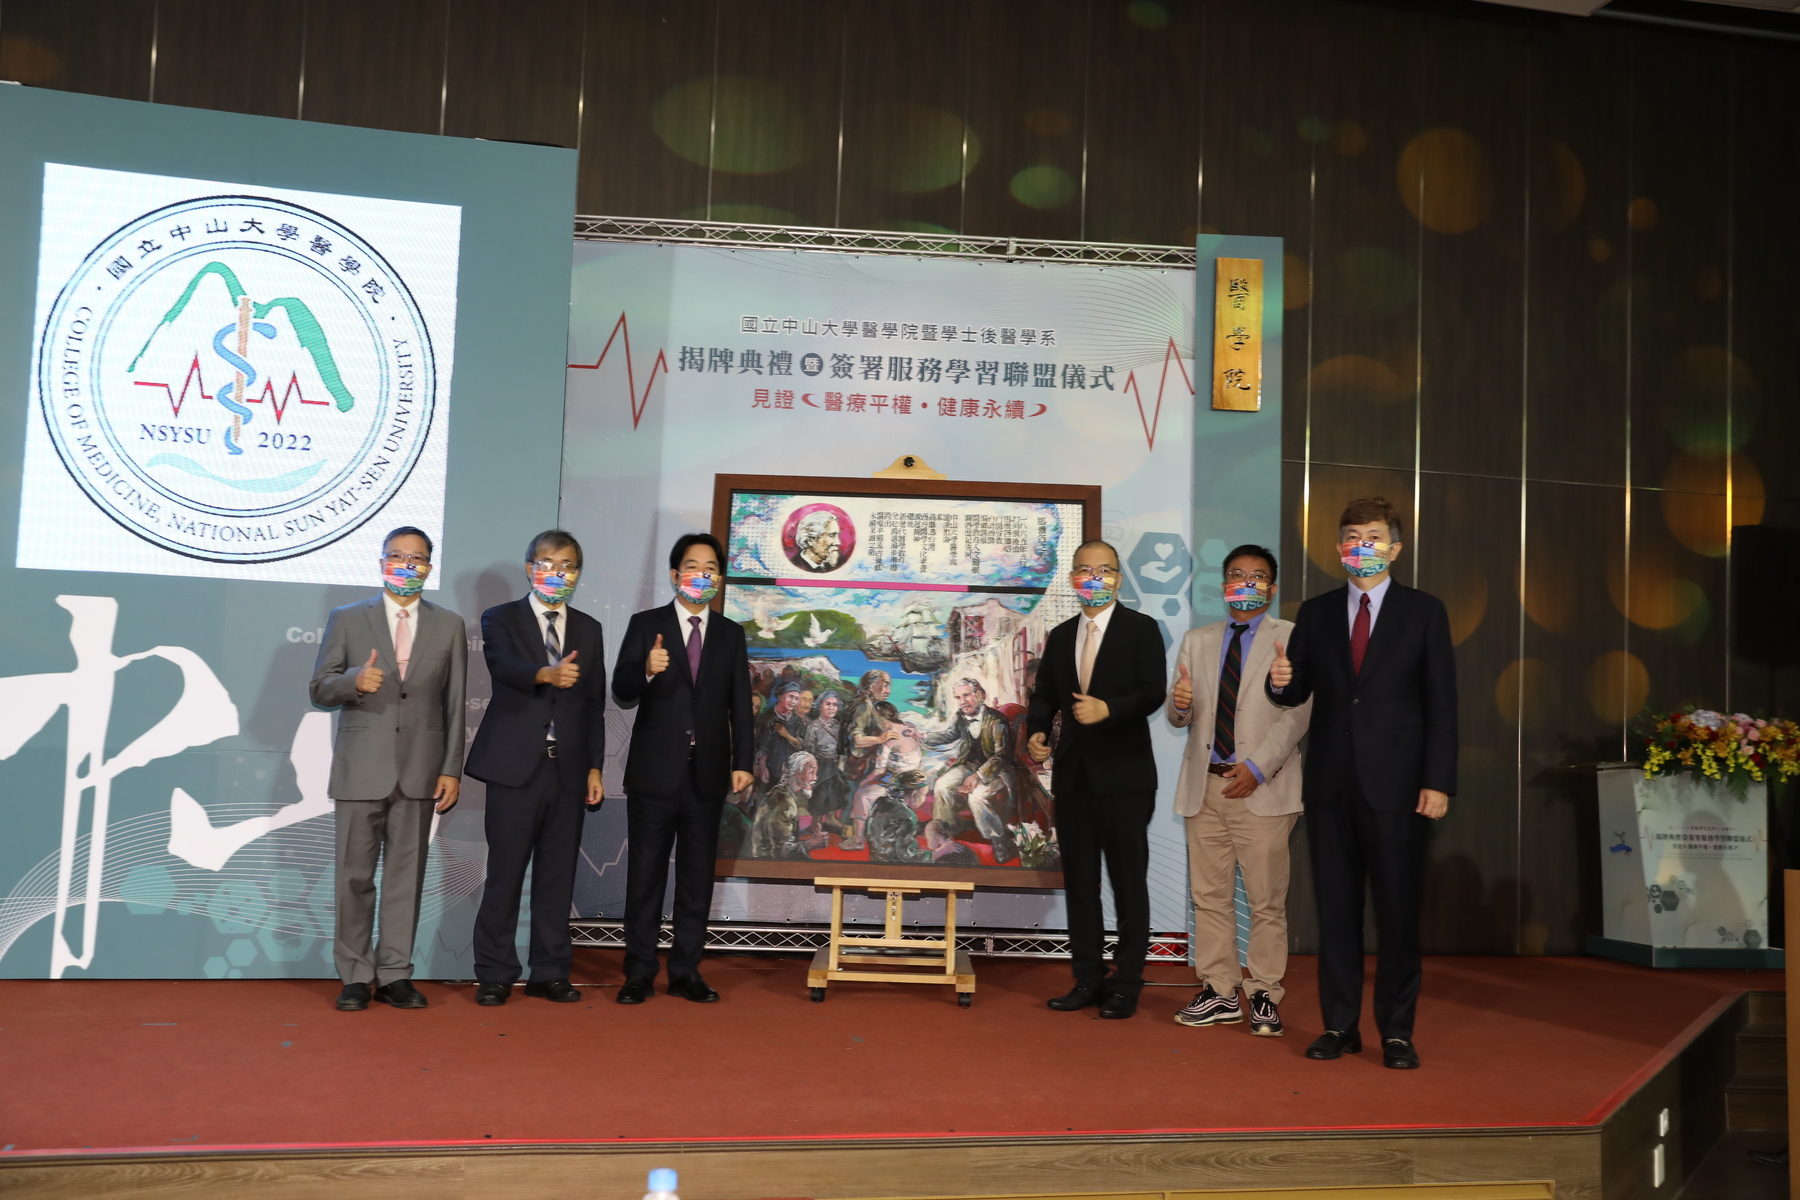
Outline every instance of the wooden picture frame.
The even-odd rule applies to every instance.
[[[987,586],[971,582],[967,591],[943,584],[917,585],[918,591],[936,593],[931,603],[942,610],[947,592],[988,597],[976,604],[951,605],[947,622],[965,629],[985,630],[984,618],[966,615],[971,608],[995,605],[1018,607],[1017,597],[1028,594],[1038,597],[1028,608],[1019,608],[1016,624],[1004,606],[996,609],[1006,620],[1007,650],[998,650],[998,642],[978,645],[988,660],[1047,634],[1049,627],[1039,628],[1065,600],[1060,594],[1051,595],[1068,586],[1060,567],[1081,542],[1100,537],[1101,488],[1097,485],[1021,484],[985,481],[950,481],[856,477],[821,477],[723,474],[715,476],[711,529],[727,549],[726,576],[714,609],[729,619],[740,619],[730,615],[734,587],[740,589],[739,598],[772,594],[767,589],[805,587],[832,588],[833,581],[821,578],[816,584],[804,578],[782,578],[767,574],[733,573],[741,564],[733,540],[732,520],[735,497],[746,495],[795,498],[808,506],[829,505],[830,500],[998,501],[1019,503],[1023,513],[1028,505],[1080,506],[1079,539],[1068,541],[1073,529],[1061,528],[1055,552],[1059,569],[1050,571],[1043,586]],[[743,621],[751,635],[753,683],[758,687],[757,752],[758,783],[752,788],[747,806],[737,797],[728,800],[716,872],[718,876],[810,880],[823,876],[918,880],[974,880],[979,886],[1009,889],[1054,889],[1063,886],[1059,860],[1053,868],[1023,866],[1026,856],[1022,853],[1008,866],[984,861],[1020,847],[1005,832],[968,842],[970,818],[964,817],[957,796],[945,793],[964,845],[960,850],[944,837],[946,822],[920,822],[926,832],[917,840],[922,854],[935,836],[936,846],[962,858],[956,865],[935,865],[931,862],[895,862],[861,858],[808,857],[785,859],[758,856],[749,850],[756,843],[750,832],[775,780],[768,779],[762,742],[771,738],[764,706],[768,691],[787,684],[778,682],[804,658],[811,662],[830,653],[825,647],[810,656],[801,648],[776,646],[775,639],[792,642],[795,636],[775,632],[776,623],[763,617],[760,606],[756,615]],[[1009,733],[1007,756],[1012,763],[998,805],[988,810],[987,820],[992,826],[995,812],[1011,813],[1022,823],[1030,813],[1033,824],[1047,833],[1052,810],[1048,789],[1024,753],[1023,689],[1035,660],[1028,648],[1009,656],[1014,665],[1007,683],[1014,701],[999,707],[983,707],[979,710],[1005,721]],[[871,780],[896,778],[892,772],[863,779],[857,773],[875,770],[871,753],[878,756],[884,747],[877,745],[869,751],[846,751],[840,758],[849,773],[839,773],[833,786],[841,793],[848,788],[840,814],[851,814],[868,789],[880,792],[875,802],[894,793],[894,788],[884,790]],[[948,709],[944,677],[961,670],[974,650],[951,656],[950,651],[961,645],[946,624],[944,664],[940,671],[894,671],[912,681],[912,690],[927,689],[940,720],[954,720],[954,711]],[[912,820],[919,821],[921,811],[937,811],[934,787],[950,767],[939,761],[933,782],[910,787],[896,803],[911,799]],[[871,595],[879,588],[883,604],[907,603],[890,597],[913,595],[907,584],[844,581],[852,585],[845,590]],[[851,696],[852,714],[839,709],[839,727],[848,724],[854,712],[871,713],[870,697],[859,690]],[[844,660],[887,661],[865,640],[854,649],[840,652]],[[807,853],[851,853],[836,843],[857,840],[855,833],[847,831],[828,835],[827,844]],[[838,634],[819,628],[819,610],[809,618],[813,637],[805,644],[823,646]],[[823,569],[814,561],[804,560],[787,551],[795,576]],[[820,837],[818,822],[832,814],[828,813],[807,815],[809,831]],[[922,770],[901,773],[899,780],[915,780],[926,773]],[[950,683],[951,688],[973,698],[976,689]],[[861,625],[846,616],[848,627],[861,631]],[[898,646],[890,632],[883,631],[889,645]],[[897,734],[897,745],[916,745]],[[848,679],[832,691],[848,691]],[[784,717],[782,726],[791,730],[795,723]],[[971,865],[966,861],[971,854],[981,860]],[[895,663],[906,666],[908,660],[896,656]],[[910,732],[920,732],[915,723],[907,725]],[[1003,693],[1001,688],[994,688],[994,699]],[[940,736],[941,727],[925,737]],[[859,846],[857,852],[876,853]],[[783,760],[794,751],[781,752]],[[899,811],[890,803],[888,813]],[[943,757],[920,751],[930,758]],[[990,697],[981,695],[983,706]],[[838,567],[849,567],[848,559]],[[970,782],[965,772],[963,784]]]

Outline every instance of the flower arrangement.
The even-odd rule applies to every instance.
[[[1041,870],[1054,870],[1060,867],[1060,853],[1055,828],[1042,829],[1036,822],[1027,822],[1020,825],[1009,826],[1019,850],[1020,865],[1028,869]]]
[[[1783,781],[1800,773],[1800,726],[1791,720],[1755,718],[1743,713],[1727,714],[1690,706],[1679,711],[1649,716],[1645,748],[1644,777],[1653,778],[1685,772],[1703,778],[1723,781],[1738,800],[1745,800],[1750,782],[1762,782],[1772,768]]]

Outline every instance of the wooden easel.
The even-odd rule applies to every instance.
[[[815,952],[808,974],[811,1001],[823,1002],[830,981],[857,981],[954,985],[959,1005],[966,1008],[971,1005],[976,982],[968,953],[956,949],[956,901],[959,893],[972,893],[975,884],[962,882],[899,883],[889,880],[868,880],[827,877],[815,879],[815,887],[832,889],[832,913],[829,943]],[[885,926],[881,936],[845,936],[843,929],[843,898],[845,890],[886,894]],[[901,927],[902,898],[923,892],[944,893],[946,907],[944,932],[941,937],[905,935]],[[846,968],[844,964],[941,968],[938,973],[911,971],[904,972]],[[935,954],[907,953],[903,951],[939,951]]]

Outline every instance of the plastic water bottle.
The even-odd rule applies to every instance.
[[[677,1192],[677,1172],[669,1168],[657,1168],[649,1172],[648,1181],[648,1190],[644,1200],[679,1200]]]

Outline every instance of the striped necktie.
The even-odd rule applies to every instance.
[[[1232,637],[1228,646],[1220,676],[1218,701],[1215,708],[1214,751],[1222,762],[1234,762],[1236,758],[1235,729],[1235,712],[1242,670],[1242,634],[1249,628],[1248,624],[1231,623]]]

